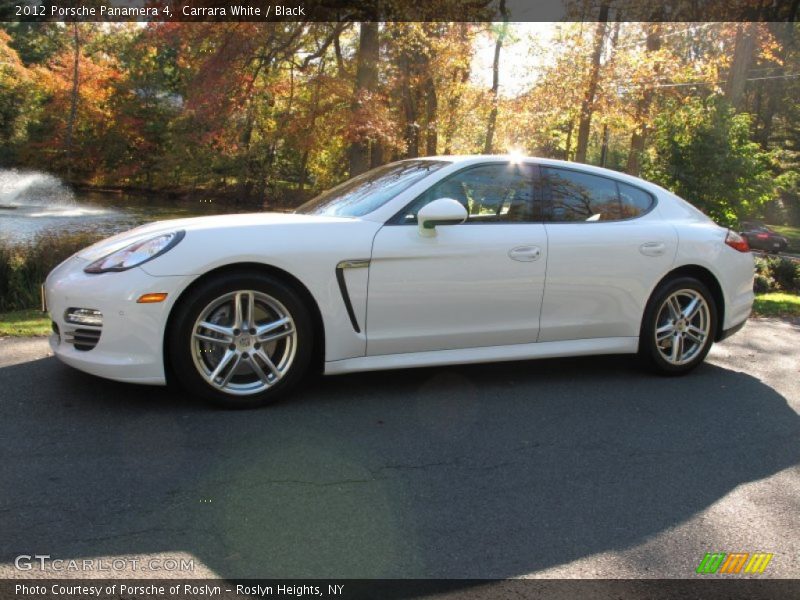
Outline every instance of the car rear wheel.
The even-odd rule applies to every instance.
[[[683,277],[663,283],[652,296],[645,312],[640,337],[640,354],[658,372],[675,375],[689,372],[704,360],[710,349],[716,334],[717,308],[712,295],[706,286],[698,279]]]
[[[267,404],[277,399],[301,381],[308,368],[312,352],[313,336],[310,316],[302,300],[294,290],[276,278],[259,274],[246,275],[224,275],[201,285],[177,310],[174,325],[170,328],[169,349],[173,374],[186,389],[227,408],[247,408]]]

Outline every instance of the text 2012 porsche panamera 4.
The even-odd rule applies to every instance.
[[[246,214],[158,222],[112,237],[81,251],[54,269],[45,283],[46,302],[53,322],[52,350],[64,363],[99,376],[127,382],[162,384],[172,377],[190,391],[233,408],[267,403],[294,387],[311,368],[320,366],[328,374],[380,369],[611,353],[638,353],[663,373],[685,373],[703,361],[712,343],[741,328],[751,311],[753,261],[746,242],[736,233],[718,226],[687,202],[651,183],[613,171],[560,161],[500,156],[415,158],[386,165],[350,180],[306,203],[293,214]]]

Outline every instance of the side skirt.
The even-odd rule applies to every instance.
[[[638,349],[638,337],[615,337],[578,340],[559,341],[474,348],[430,351],[411,353],[359,357],[335,361],[325,362],[325,374],[329,375],[353,372],[476,363],[510,361],[530,359],[609,354],[619,354],[636,353]]]

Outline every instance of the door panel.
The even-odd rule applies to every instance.
[[[605,222],[550,223],[546,225],[549,242],[547,288],[543,303],[539,341],[551,341],[639,335],[640,319],[652,288],[673,263],[677,244],[677,235],[672,227],[652,216],[627,221]]]
[[[385,226],[376,234],[369,272],[367,331],[367,355],[375,355],[536,342],[547,259],[547,236],[542,223],[470,223],[437,227],[434,237],[421,237],[416,226]]]
[[[546,293],[544,297],[539,342],[612,337],[635,337],[639,335],[640,322],[650,291],[672,264],[677,246],[677,235],[672,226],[663,222],[653,210],[656,201],[653,195],[630,184],[598,174],[587,173],[575,168],[546,166],[540,170],[547,217],[549,252]]]

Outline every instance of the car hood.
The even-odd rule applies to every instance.
[[[136,241],[172,231],[182,230],[188,233],[201,230],[212,230],[237,229],[268,226],[292,226],[315,223],[336,223],[349,222],[354,219],[347,218],[289,213],[248,213],[240,214],[219,215],[160,221],[146,224],[102,240],[78,252],[75,256],[88,261],[93,261],[106,256]]]

